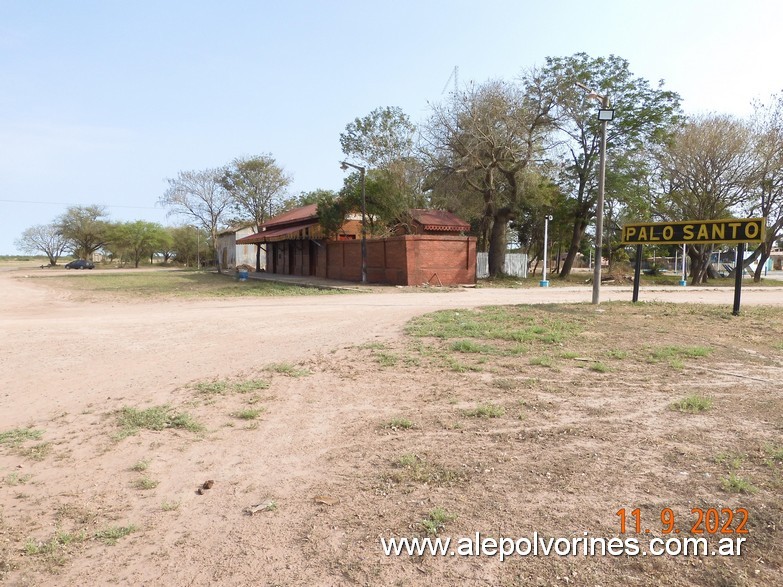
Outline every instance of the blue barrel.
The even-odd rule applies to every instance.
[[[246,281],[248,280],[248,276],[249,274],[247,270],[240,270],[238,273],[239,277],[239,281]]]

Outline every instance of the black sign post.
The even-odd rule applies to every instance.
[[[735,265],[735,286],[733,310],[733,315],[738,316],[740,311],[741,290],[742,284],[745,244],[741,243],[737,245],[737,261]]]
[[[634,273],[633,303],[638,302],[639,292],[639,286],[641,270],[642,254],[642,245],[638,244],[636,247],[636,259]]]

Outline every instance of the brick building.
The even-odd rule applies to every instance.
[[[416,209],[410,212],[411,219],[404,231],[413,234],[400,234],[389,238],[367,239],[367,282],[400,285],[420,285],[426,283],[445,285],[476,283],[476,238],[462,235],[469,229],[469,225],[454,215],[444,211]],[[328,241],[318,221],[317,208],[314,204],[292,210],[269,220],[258,233],[237,240],[237,244],[265,245],[267,258],[266,271],[286,275],[312,276],[349,281],[361,281],[361,221],[351,217],[344,223],[335,239]]]

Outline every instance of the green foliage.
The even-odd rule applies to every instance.
[[[494,404],[480,404],[476,408],[465,411],[465,415],[470,417],[485,418],[497,418],[502,417],[505,413],[505,408],[502,406]]]
[[[383,428],[394,430],[398,430],[399,429],[403,430],[412,429],[413,425],[412,421],[406,418],[394,418],[384,424]]]
[[[675,402],[671,405],[671,409],[683,412],[696,413],[709,410],[712,406],[713,402],[710,398],[694,394]]]
[[[230,195],[232,200],[231,205],[239,220],[252,222],[255,226],[259,226],[280,209],[286,188],[291,184],[292,179],[275,160],[270,153],[255,156],[235,158],[225,170],[221,178],[222,185]]]
[[[345,130],[340,136],[340,143],[344,154],[348,157],[357,159],[369,167],[386,168],[393,163],[409,156],[413,148],[416,128],[405,113],[399,107],[382,107],[374,110],[363,118],[357,118],[346,126]]]
[[[95,539],[107,545],[111,546],[116,545],[119,539],[127,536],[137,530],[136,526],[132,525],[124,526],[112,527],[99,531],[94,534]]]
[[[188,414],[173,412],[170,407],[164,405],[141,410],[130,407],[124,407],[116,413],[117,424],[121,429],[116,437],[121,438],[133,435],[142,429],[158,431],[175,428],[183,429],[193,432],[201,432],[204,428],[191,418]]]
[[[745,493],[749,494],[756,493],[758,490],[753,484],[732,471],[727,477],[721,480],[721,486],[724,491],[738,493]]]
[[[156,222],[137,221],[114,224],[109,227],[108,232],[110,243],[108,247],[112,254],[124,260],[126,259],[138,267],[141,260],[152,256],[152,254],[164,248],[168,248],[172,240],[169,232]]]
[[[32,429],[34,428],[17,428],[0,433],[0,445],[6,445],[16,447],[28,440],[40,440],[43,435],[43,431]]]
[[[68,247],[76,258],[89,258],[93,253],[108,243],[110,226],[107,220],[107,212],[105,207],[97,205],[90,206],[77,206],[69,207],[65,213],[59,217],[56,223],[61,235],[68,241]]]
[[[445,524],[455,520],[457,516],[450,513],[443,508],[437,507],[431,511],[425,519],[421,523],[427,534],[433,535],[437,535],[439,531],[445,528]]]

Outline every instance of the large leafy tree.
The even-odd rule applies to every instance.
[[[345,131],[340,136],[340,143],[344,154],[351,162],[361,164],[366,170],[366,203],[369,216],[370,231],[377,233],[403,219],[410,208],[422,206],[424,201],[420,186],[423,174],[420,162],[413,153],[417,128],[399,107],[382,107],[374,110],[363,118],[357,118],[346,126]],[[340,207],[349,212],[358,210],[361,206],[360,174],[353,173],[346,178],[340,194]]]
[[[424,147],[430,170],[428,185],[438,191],[438,185],[447,185],[480,205],[480,245],[488,250],[490,276],[501,275],[504,263],[509,222],[516,218],[524,201],[531,194],[531,186],[537,185],[537,173],[531,173],[531,169],[542,155],[551,123],[550,116],[554,95],[539,90],[533,91],[525,84],[514,84],[502,81],[493,81],[478,85],[471,85],[466,90],[454,92],[446,103],[435,106],[424,133]],[[528,85],[539,88],[534,77]]]
[[[258,232],[261,225],[282,206],[286,188],[291,184],[292,179],[269,153],[255,156],[234,159],[224,172],[222,178],[222,183],[232,200],[231,207],[241,220],[253,222]],[[256,271],[261,271],[261,247],[257,245]]]
[[[49,224],[47,225],[38,225],[30,227],[24,230],[20,238],[16,240],[15,245],[21,251],[33,254],[38,252],[42,252],[48,257],[50,265],[55,266],[59,258],[66,249],[68,245],[68,241],[61,231],[59,226],[55,224]]]
[[[111,245],[113,252],[118,253],[124,258],[130,260],[137,269],[142,258],[150,257],[166,243],[168,235],[163,227],[156,223],[138,220],[114,225],[111,230]]]
[[[96,251],[107,245],[109,241],[110,225],[108,221],[108,215],[105,207],[97,205],[77,206],[69,207],[65,213],[59,217],[56,223],[61,234],[68,242],[68,247],[76,258],[88,258]]]
[[[561,188],[571,199],[572,229],[568,252],[560,272],[560,276],[567,276],[571,270],[587,227],[595,215],[598,190],[598,164],[600,153],[601,124],[597,119],[597,103],[588,98],[577,82],[608,98],[616,111],[616,119],[608,125],[607,141],[608,169],[626,152],[635,151],[665,142],[669,132],[680,120],[679,97],[676,93],[664,90],[662,81],[653,87],[647,80],[633,75],[626,60],[616,56],[593,58],[582,52],[568,57],[548,57],[544,66],[527,77],[532,87],[551,96],[556,103],[554,120],[560,136],[550,154],[560,162],[562,171],[558,178]],[[645,158],[636,158],[633,162],[643,165]],[[622,198],[622,194],[615,194],[615,198]]]
[[[340,135],[340,142],[343,152],[346,156],[355,158],[364,165],[371,168],[388,168],[396,162],[404,159],[410,156],[413,148],[416,128],[407,115],[398,107],[379,107],[363,118],[357,118],[352,122],[346,125],[345,131]]]
[[[705,115],[692,118],[689,122],[676,132],[671,143],[660,155],[663,184],[663,189],[655,205],[655,214],[665,220],[708,220],[729,217],[745,199],[755,183],[756,165],[749,126],[746,122],[724,115]],[[697,284],[707,281],[710,266],[709,260],[713,247],[709,245],[692,245],[687,248],[691,263],[692,283]]]
[[[223,181],[225,169],[219,168],[196,171],[180,171],[176,178],[168,178],[169,187],[159,201],[164,206],[169,209],[169,215],[176,215],[190,219],[209,234],[218,270],[222,271],[217,253],[217,237],[219,228],[227,215],[233,202],[231,195],[225,188]]]

